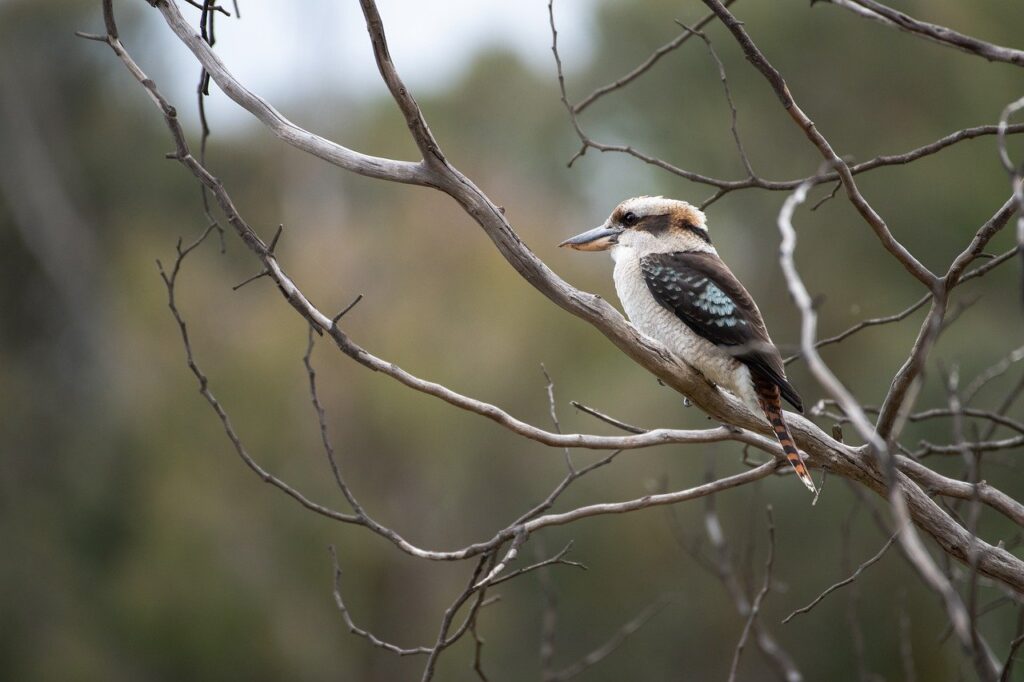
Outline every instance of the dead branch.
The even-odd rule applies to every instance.
[[[734,651],[728,681],[734,682],[736,675],[741,655],[754,623],[759,614],[762,601],[770,590],[775,550],[775,529],[771,506],[769,505],[766,510],[769,536],[768,554],[765,564],[763,584],[753,601],[739,641]]]
[[[672,602],[672,598],[668,596],[663,596],[658,598],[620,628],[604,643],[587,654],[574,663],[552,674],[543,676],[544,682],[562,682],[576,677],[603,660],[619,648],[629,637],[633,635]]]
[[[625,354],[681,393],[688,396],[716,420],[765,433],[768,426],[745,410],[736,400],[707,384],[694,370],[668,354],[660,344],[640,335],[600,298],[575,290],[555,275],[526,248],[505,220],[502,212],[450,164],[428,168],[420,163],[396,162],[378,163],[307,133],[299,146],[324,159],[372,177],[432,185],[451,195],[482,227],[508,261],[529,282],[565,310],[591,323]],[[331,324],[329,318],[315,309],[283,272],[250,228],[236,220],[232,225],[246,244],[263,260],[291,305],[319,328],[328,331],[340,350],[369,368],[387,373],[410,387],[459,401],[441,386],[420,380],[369,354]],[[799,446],[808,453],[812,461],[883,494],[885,483],[862,459],[863,455],[833,440],[808,421],[794,415],[787,418]],[[233,98],[268,121],[271,128],[297,133],[282,122],[263,101],[247,92],[230,74],[205,43],[185,24],[173,3],[162,0],[156,4],[167,21],[224,90],[234,93]],[[907,498],[914,521],[937,540],[945,551],[962,560],[967,556],[968,543],[955,521],[919,491],[910,490]],[[1024,586],[1024,563],[999,549],[987,545],[979,567],[983,574],[996,576],[1012,585]],[[459,559],[485,550],[470,546],[465,552],[424,554],[433,558]],[[220,194],[217,201],[229,215],[238,215],[233,206]],[[403,549],[416,552],[416,548],[393,539]],[[192,167],[193,172],[206,176],[205,169]],[[151,85],[139,70],[137,77]],[[191,156],[183,157],[191,167]]]
[[[698,21],[692,29],[684,27],[684,32],[668,43],[658,48],[644,61],[628,73],[616,80],[596,89],[577,103],[571,106],[572,114],[579,114],[596,101],[604,96],[621,89],[649,71],[660,59],[680,47],[715,18],[715,14],[709,14]],[[726,0],[726,6],[732,5],[735,0]]]
[[[918,20],[901,11],[897,11],[874,0],[824,0],[824,2],[849,10],[861,16],[908,33],[963,52],[981,57],[991,62],[1003,62],[1024,67],[1024,51],[996,45],[958,32],[943,26]]]
[[[200,100],[202,131],[199,159],[192,155],[173,107],[127,53],[118,36],[110,0],[103,0],[106,35],[82,35],[107,44],[160,110],[175,145],[174,157],[200,181],[205,203],[208,192],[262,268],[256,278],[269,277],[312,330],[304,359],[324,450],[338,488],[354,513],[349,515],[317,504],[266,471],[250,456],[195,361],[186,326],[175,301],[175,283],[183,261],[220,224],[209,215],[209,228],[187,248],[180,245],[172,269],[160,268],[190,368],[238,455],[258,476],[314,512],[340,522],[362,526],[417,558],[439,561],[477,560],[470,580],[443,614],[434,645],[403,649],[356,627],[340,595],[340,571],[335,558],[335,599],[348,628],[374,645],[400,655],[426,655],[423,680],[432,680],[440,654],[469,631],[475,640],[474,671],[484,680],[476,618],[488,588],[521,575],[555,565],[581,566],[563,558],[568,550],[502,576],[533,532],[599,515],[626,513],[661,505],[672,505],[748,484],[779,471],[779,450],[763,421],[656,342],[640,334],[601,298],[574,288],[551,271],[520,239],[499,208],[448,160],[392,61],[383,25],[374,0],[360,0],[378,69],[422,157],[418,162],[368,156],[297,127],[237,81],[213,51],[215,12],[228,12],[206,0],[200,7],[200,35],[183,19],[175,0],[149,0],[201,65]],[[1024,105],[1024,99],[1007,106],[998,126],[969,127],[909,152],[852,165],[840,156],[797,103],[782,76],[752,40],[744,24],[727,9],[732,0],[703,0],[713,13],[660,49],[629,73],[573,105],[567,96],[551,0],[548,5],[552,42],[562,100],[582,146],[577,157],[590,148],[625,153],[717,191],[707,204],[736,189],[793,190],[777,220],[782,237],[780,262],[802,318],[801,350],[814,376],[843,410],[835,418],[852,423],[867,446],[853,448],[797,415],[786,415],[796,440],[815,466],[875,492],[890,502],[897,532],[880,552],[785,621],[812,608],[831,592],[852,582],[898,539],[905,556],[931,588],[941,595],[953,630],[983,679],[1006,678],[1021,637],[1012,642],[1009,660],[1000,668],[977,630],[976,592],[983,575],[1024,594],[1024,562],[1003,547],[994,547],[977,536],[978,513],[985,504],[1024,526],[1024,506],[979,478],[977,453],[1024,445],[1024,435],[992,441],[991,433],[999,424],[1023,433],[1022,425],[1004,414],[1024,385],[1024,380],[997,411],[964,407],[953,387],[948,407],[913,411],[931,349],[950,320],[950,292],[963,281],[982,276],[1024,249],[1024,173],[1010,161],[1005,142],[1007,134],[1024,132],[1024,124],[1010,126],[1009,118]],[[219,179],[209,171],[204,153],[209,130],[201,107],[209,79],[287,143],[348,171],[380,180],[426,186],[448,194],[475,220],[518,274],[558,306],[592,325],[629,357],[725,426],[705,430],[640,429],[573,402],[581,410],[631,433],[621,436],[563,434],[556,414],[553,382],[545,369],[553,433],[521,421],[498,407],[417,376],[365,350],[337,326],[351,305],[333,318],[320,311],[283,270],[274,252],[280,230],[268,246],[242,217]],[[332,445],[311,362],[314,332],[328,335],[340,351],[359,364],[415,390],[492,421],[522,437],[565,452],[567,474],[542,501],[487,539],[450,551],[420,549],[372,518],[347,485]],[[716,64],[732,116],[732,134],[748,177],[734,182],[687,171],[623,145],[603,145],[587,136],[577,116],[596,100],[635,81],[694,34],[703,40]],[[909,163],[967,139],[997,134],[1001,157],[1011,176],[1013,194],[977,231],[941,277],[927,268],[896,237],[858,188],[853,176],[882,166]],[[896,315],[865,320],[838,335],[817,342],[815,305],[795,268],[793,214],[812,186],[835,181],[881,244],[928,292],[914,304]],[[733,441],[768,452],[772,459],[746,471],[686,489],[549,513],[560,495],[578,478],[610,462],[623,450],[670,444],[703,444]],[[737,111],[721,59],[701,28],[717,16],[826,163],[819,173],[799,180],[773,181],[756,176],[737,130]],[[930,306],[906,361],[896,374],[872,425],[866,409],[845,387],[816,352],[818,347],[843,341],[866,327],[900,321],[930,302]],[[863,15],[870,13],[905,30],[983,57],[1020,65],[1020,53],[907,17],[871,0],[831,0]],[[541,658],[545,679],[569,679],[605,657],[652,615],[646,609],[605,644],[562,671],[552,672],[554,607],[545,619]],[[746,622],[732,659],[732,680],[750,632],[770,657],[770,641],[756,617],[771,586],[775,526],[768,507],[770,545],[762,589],[745,610],[733,596]],[[898,441],[905,422],[942,417],[953,418],[954,444],[926,443],[915,453]],[[957,575],[948,563],[941,571],[920,539],[917,528],[932,536],[945,555],[968,565],[969,609],[952,585]],[[916,460],[928,454],[961,454],[969,466],[967,482],[942,476]],[[1017,212],[1018,246],[974,269],[969,268]],[[614,451],[602,460],[577,470],[570,456],[568,447]],[[963,418],[985,418],[991,426],[986,436],[963,437]],[[966,521],[954,506],[943,509],[930,495],[971,501]],[[963,404],[1014,360],[1009,360],[969,390]],[[794,666],[779,666],[788,679],[801,679]],[[466,613],[461,625],[452,627],[457,614]]]
[[[897,538],[894,534],[886,542],[879,551],[875,555],[859,565],[852,575],[828,587],[811,602],[807,605],[797,609],[790,613],[782,622],[784,624],[790,622],[795,616],[809,612],[826,597],[833,592],[855,581],[862,574],[864,570],[878,561],[894,543]]]
[[[948,615],[962,646],[972,659],[983,661],[987,665],[986,672],[994,676],[994,664],[989,656],[983,658],[976,645],[977,641],[968,613],[960,596],[935,564],[912,525],[905,495],[907,488],[899,484],[900,473],[886,441],[870,423],[860,405],[821,359],[814,347],[816,316],[811,298],[797,272],[793,257],[796,241],[796,234],[791,220],[796,207],[804,202],[809,187],[804,185],[788,198],[779,214],[778,224],[782,237],[780,260],[789,290],[800,310],[802,319],[801,345],[809,366],[816,379],[840,404],[880,465],[888,482],[888,496],[897,530],[897,535],[904,553],[927,584],[942,597]],[[974,562],[977,537],[972,533],[966,532],[969,538],[968,561]],[[896,391],[895,386],[890,390],[889,397]],[[931,310],[936,310],[938,299]]]
[[[742,23],[718,0],[704,0],[705,4],[715,13],[734,36],[747,58],[769,83],[787,112],[821,154],[827,165],[836,171],[845,188],[847,197],[874,232],[887,251],[902,264],[907,271],[929,289],[935,288],[936,277],[893,236],[885,222],[865,199],[858,188],[848,164],[835,152],[830,144],[796,102],[782,76],[753,42]]]

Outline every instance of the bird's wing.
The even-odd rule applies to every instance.
[[[695,333],[731,353],[751,370],[778,386],[784,398],[802,413],[802,400],[786,378],[781,356],[769,337],[764,321],[753,299],[725,264],[714,255],[698,252],[675,252],[646,255],[639,263],[649,289],[656,300],[687,324]]]

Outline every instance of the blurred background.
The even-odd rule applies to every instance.
[[[236,457],[189,371],[154,260],[172,261],[177,238],[191,239],[206,227],[197,182],[164,156],[173,146],[152,104],[106,46],[74,38],[73,30],[102,31],[99,2],[1,0],[0,10],[0,481],[0,678],[12,680],[418,680],[423,658],[397,658],[348,633],[333,601],[329,543],[337,546],[347,602],[358,624],[405,647],[433,643],[442,611],[461,590],[472,566],[414,561],[376,536],[314,516],[256,478]],[[336,310],[365,294],[343,325],[358,343],[407,369],[545,427],[550,423],[541,362],[552,375],[563,430],[613,433],[568,403],[575,399],[642,426],[705,427],[708,419],[624,357],[593,329],[557,309],[513,272],[471,220],[441,193],[357,178],[282,144],[211,86],[209,165],[265,240],[283,222],[280,261],[320,309]],[[565,164],[578,147],[557,90],[545,3],[380,1],[394,57],[451,160],[499,203],[529,246],[567,281],[615,301],[607,257],[557,250],[560,240],[599,223],[623,197],[660,193],[699,202],[711,192],[627,157],[590,151],[570,169]],[[744,583],[759,585],[766,547],[765,504],[774,506],[777,543],[774,587],[763,605],[764,621],[809,679],[906,679],[898,641],[909,637],[918,680],[974,679],[970,664],[944,632],[945,612],[894,549],[856,583],[785,626],[778,622],[879,549],[886,539],[848,487],[833,479],[814,508],[796,481],[788,476],[720,494],[716,505]],[[314,354],[329,423],[351,485],[370,512],[420,546],[445,549],[487,538],[548,493],[564,473],[563,455],[370,373],[321,342]],[[1024,71],[941,48],[807,0],[741,0],[733,8],[835,148],[857,160],[906,151],[961,128],[996,122],[1003,107],[1024,92]],[[590,569],[557,568],[549,574],[558,609],[555,666],[570,665],[664,594],[674,601],[583,679],[725,679],[743,623],[721,583],[681,547],[668,511],[656,509],[545,531],[527,544],[520,562],[576,540],[570,556]],[[323,456],[302,362],[308,331],[266,278],[232,291],[258,267],[230,233],[223,254],[213,238],[186,261],[177,294],[199,362],[254,458],[317,501],[343,508]],[[414,160],[416,151],[380,81],[356,2],[241,2],[241,19],[218,18],[218,50],[237,76],[297,123],[366,153]],[[629,144],[692,171],[741,178],[716,67],[700,41],[691,41],[630,86],[590,107],[581,121],[600,142]],[[993,137],[983,137],[913,164],[870,172],[857,181],[899,238],[931,269],[943,269],[1010,194]],[[906,308],[924,292],[886,253],[845,200],[798,213],[798,264],[820,307],[821,336]],[[707,12],[697,1],[568,0],[555,6],[571,99],[617,78]],[[799,320],[780,280],[775,219],[785,194],[749,190],[731,194],[707,211],[717,247],[760,303],[777,344],[793,349]],[[1016,263],[957,290],[965,309],[934,352],[920,406],[946,406],[939,369],[957,366],[965,384],[1021,344]],[[820,161],[720,25],[707,29],[728,70],[744,139],[756,171],[775,180],[810,175]],[[698,484],[712,464],[719,476],[743,470],[738,445],[634,450],[573,486],[558,509]],[[479,618],[485,668],[494,679],[538,679],[544,589],[536,574],[505,584]],[[123,42],[196,132],[197,66],[145,2],[116,2]],[[915,336],[921,312],[900,324],[870,329],[823,354],[865,404],[878,404]],[[1004,1],[913,0],[897,8],[993,42],[1019,47],[1024,5]],[[1018,450],[986,456],[981,475],[1020,500],[1024,494]],[[1018,613],[1005,604],[984,617],[982,631],[1001,658],[1014,635]],[[438,679],[470,679],[473,645],[467,638],[442,656]],[[979,393],[973,406],[994,408],[1021,376],[1018,366]],[[1014,527],[985,512],[980,534],[1020,551]],[[911,425],[904,443],[952,440],[948,421]],[[702,536],[704,506],[694,502],[674,510],[684,537]],[[776,679],[755,646],[747,645],[739,679]],[[789,373],[810,406],[823,395],[799,361]],[[1008,229],[989,245],[997,253],[1013,246]],[[960,476],[960,458],[929,464]],[[984,587],[981,604],[1002,595]]]

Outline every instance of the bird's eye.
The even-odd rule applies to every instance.
[[[627,212],[621,219],[622,224],[628,227],[634,225],[638,222],[638,217],[635,213],[631,212]]]

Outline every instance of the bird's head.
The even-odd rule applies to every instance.
[[[621,202],[602,225],[564,241],[559,246],[585,251],[602,251],[611,249],[613,257],[617,259],[626,252],[633,252],[638,256],[654,253],[688,251],[715,253],[706,225],[704,213],[687,202],[656,196],[640,196]]]

